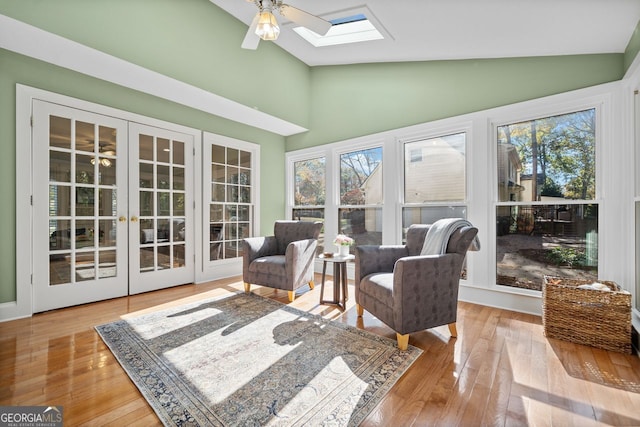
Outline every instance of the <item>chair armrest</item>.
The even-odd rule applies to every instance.
[[[254,260],[258,258],[277,254],[277,239],[273,236],[266,236],[264,237],[252,237],[243,239],[243,252],[244,264],[247,266]]]
[[[285,268],[287,272],[287,276],[291,278],[296,278],[300,275],[313,264],[316,253],[317,244],[317,240],[313,238],[290,242],[287,246],[285,254]]]
[[[372,273],[385,272],[394,272],[394,266],[397,260],[408,255],[408,249],[402,245],[363,245],[355,247],[355,283],[359,284],[362,278]]]
[[[442,324],[454,322],[456,318],[456,312],[460,275],[464,257],[456,253],[422,256],[412,256],[403,258],[397,261],[394,271],[393,290],[394,319],[397,325],[405,325],[414,319],[426,317],[431,318],[434,322]]]

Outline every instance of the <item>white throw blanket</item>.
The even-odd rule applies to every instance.
[[[424,242],[423,247],[421,251],[421,255],[437,255],[446,253],[446,251],[450,236],[458,229],[467,226],[472,227],[473,225],[465,219],[459,218],[448,218],[444,219],[441,219],[432,224],[427,233]],[[470,250],[476,251],[480,250],[480,244],[477,235],[472,242]]]

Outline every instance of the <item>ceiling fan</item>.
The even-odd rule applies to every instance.
[[[328,32],[332,25],[330,22],[304,11],[289,5],[282,3],[282,0],[246,0],[254,3],[258,8],[258,12],[254,18],[242,43],[241,47],[245,49],[256,49],[259,43],[260,39],[267,40],[276,40],[280,31],[276,18],[273,14],[273,10],[277,10],[280,15],[323,36]]]

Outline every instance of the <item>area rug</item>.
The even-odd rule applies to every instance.
[[[206,300],[95,327],[99,334],[165,425],[199,426],[356,426],[372,410],[421,353],[420,349],[410,346],[407,351],[398,351],[394,341],[341,323],[331,321],[256,295],[242,293],[223,298]]]

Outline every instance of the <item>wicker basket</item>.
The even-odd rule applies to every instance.
[[[631,354],[631,295],[627,292],[622,291],[616,283],[608,281],[597,281],[608,286],[612,292],[577,288],[581,285],[593,283],[593,280],[584,280],[545,276],[543,290],[543,323],[545,336],[608,350]]]

